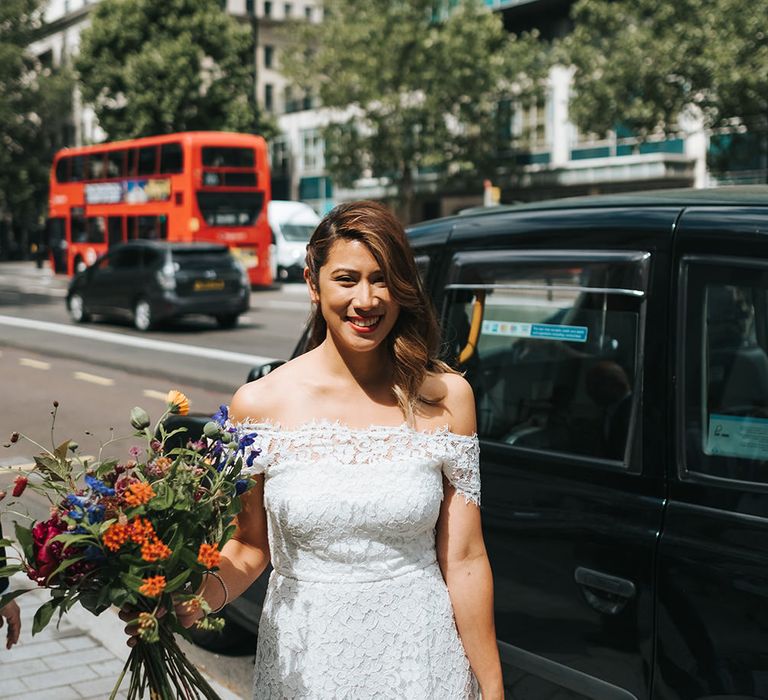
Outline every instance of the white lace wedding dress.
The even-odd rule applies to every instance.
[[[441,430],[429,433],[403,426],[353,429],[337,423],[319,422],[288,430],[272,424],[238,423],[238,435],[256,432],[255,442],[245,450],[252,460],[251,473],[265,473],[264,497],[273,570],[264,605],[257,644],[254,698],[276,700],[292,698],[377,698],[455,700],[479,697],[477,687],[456,628],[448,591],[435,558],[435,527],[443,494],[442,474],[468,500],[479,503],[478,439]]]

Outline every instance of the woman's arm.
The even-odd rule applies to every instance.
[[[468,501],[444,478],[444,497],[437,525],[436,536],[437,557],[450,594],[457,628],[473,671],[479,683],[484,700],[503,700],[504,694],[501,667],[496,639],[493,611],[493,585],[492,574],[483,539],[479,507]],[[445,401],[452,418],[451,430],[458,434],[472,435],[477,429],[471,388],[460,376],[453,375]]]
[[[263,573],[270,561],[266,514],[263,501],[264,475],[253,476],[256,485],[241,497],[242,508],[236,519],[236,532],[223,548],[218,573],[224,585],[214,576],[206,576],[199,592],[214,611],[225,603],[225,585],[226,587],[226,601],[230,602],[241,594]],[[240,388],[231,401],[229,415],[234,422],[250,417],[263,415],[263,409],[253,403],[254,387]],[[176,611],[182,625],[190,627],[203,613],[199,609],[187,610],[178,606]]]

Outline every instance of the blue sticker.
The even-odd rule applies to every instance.
[[[705,452],[711,455],[717,455],[764,460],[768,459],[768,419],[761,418],[718,414],[710,414],[709,419],[709,428]]]
[[[482,334],[489,335],[566,341],[570,342],[586,342],[588,335],[588,327],[576,326],[541,324],[537,324],[509,321],[493,321],[485,320],[482,324]]]

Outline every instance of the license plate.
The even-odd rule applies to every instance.
[[[219,291],[224,289],[225,284],[224,280],[195,280],[193,287],[194,291]]]

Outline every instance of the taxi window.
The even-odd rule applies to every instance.
[[[723,261],[709,263],[698,261],[685,265],[686,297],[684,347],[681,360],[685,368],[685,405],[683,431],[685,447],[684,472],[722,479],[768,483],[768,311],[768,266],[730,264]]]
[[[551,253],[516,251],[507,253],[466,253],[455,257],[449,278],[447,302],[443,321],[445,348],[449,361],[463,371],[473,387],[477,404],[478,433],[481,438],[520,448],[566,453],[624,464],[628,462],[628,444],[639,399],[639,351],[649,255],[643,252],[587,253],[560,251]]]

